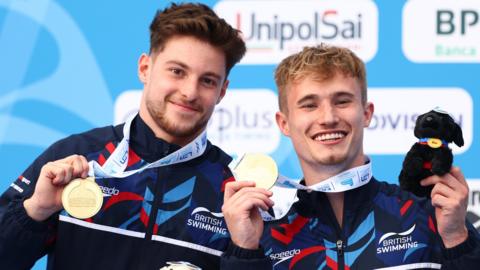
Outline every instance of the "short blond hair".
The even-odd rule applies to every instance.
[[[283,60],[276,69],[275,74],[275,79],[279,95],[278,99],[280,111],[287,112],[286,88],[293,83],[297,83],[307,77],[312,76],[315,80],[324,81],[332,79],[338,74],[357,79],[361,87],[361,93],[362,103],[365,104],[367,100],[367,91],[366,72],[364,63],[350,49],[335,46],[331,46],[324,44],[311,47],[305,47],[301,52],[291,55]]]

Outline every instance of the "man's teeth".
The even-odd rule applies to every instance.
[[[343,133],[327,133],[329,134],[324,134],[316,136],[315,139],[316,140],[321,141],[334,140],[342,138],[345,136]]]

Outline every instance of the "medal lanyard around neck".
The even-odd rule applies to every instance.
[[[206,130],[204,131],[192,141],[186,145],[174,152],[152,163],[146,164],[138,169],[129,171],[125,171],[128,163],[130,134],[130,128],[134,117],[129,118],[124,125],[123,132],[124,136],[113,152],[103,165],[98,164],[95,160],[89,161],[89,176],[93,176],[97,178],[124,178],[147,169],[164,166],[175,164],[188,161],[202,155],[206,148],[207,143]]]
[[[364,165],[358,166],[324,180],[316,184],[309,186],[301,185],[299,180],[293,180],[283,176],[280,174],[275,185],[282,187],[304,190],[308,190],[315,191],[331,193],[332,192],[342,192],[357,188],[369,182],[372,176],[371,162],[369,160],[368,163]]]
[[[372,177],[372,171],[370,159],[367,164],[353,168],[324,180],[316,184],[309,186],[301,185],[299,180],[290,179],[282,175],[279,176],[274,186],[270,189],[273,194],[271,198],[274,203],[270,213],[259,208],[263,220],[265,221],[278,220],[285,216],[289,211],[291,207],[298,199],[297,194],[297,190],[301,190],[325,192],[343,192],[357,188],[368,183]]]

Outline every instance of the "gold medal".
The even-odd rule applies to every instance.
[[[103,203],[103,195],[102,191],[98,185],[95,181],[93,177],[89,177],[85,179],[78,178],[73,180],[67,185],[63,191],[62,196],[62,203],[65,210],[72,216],[79,219],[84,219],[89,218],[97,214],[101,207]]]
[[[274,185],[277,179],[278,175],[278,168],[275,161],[269,156],[264,154],[255,154],[251,153],[249,154],[245,154],[240,162],[234,170],[235,177],[237,181],[253,181],[256,183],[256,187],[264,188],[268,190]]]
[[[428,146],[432,148],[438,148],[442,146],[442,141],[440,139],[434,138],[429,138],[427,141]]]

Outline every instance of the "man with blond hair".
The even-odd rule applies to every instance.
[[[474,269],[480,265],[480,242],[478,234],[466,220],[468,186],[462,173],[457,166],[444,176],[432,176],[423,180],[422,185],[434,185],[430,199],[419,198],[395,185],[378,181],[372,176],[371,161],[364,153],[363,144],[364,128],[369,126],[375,107],[367,98],[366,70],[363,63],[351,50],[333,46],[322,45],[314,47],[306,47],[300,52],[284,59],[276,69],[275,78],[279,93],[279,111],[276,115],[276,121],[282,133],[291,139],[304,175],[298,190],[292,197],[285,196],[276,201],[271,200],[272,192],[257,187],[251,182],[231,182],[226,186],[223,210],[231,236],[232,243],[222,258],[224,264],[235,264],[237,268],[248,267],[254,269],[326,269]],[[285,207],[286,214],[264,224],[258,208],[266,211],[272,207]],[[244,255],[265,253],[265,261],[257,260],[256,265]],[[273,192],[286,188],[277,186]]]

